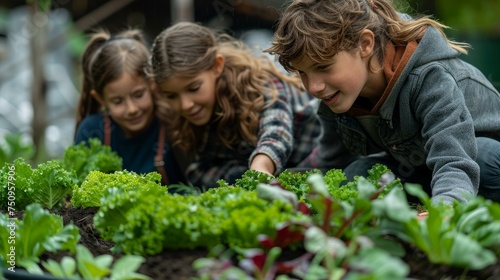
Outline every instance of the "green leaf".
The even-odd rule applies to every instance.
[[[43,275],[43,270],[39,267],[38,263],[38,259],[30,258],[26,259],[26,258],[19,261],[18,260],[18,264],[20,267],[24,267],[30,274],[39,275]]]
[[[312,174],[307,178],[307,182],[311,185],[311,191],[319,194],[324,197],[331,197],[330,193],[328,191],[328,187],[325,182],[322,175],[318,174]]]
[[[304,245],[306,250],[309,252],[313,253],[317,253],[323,250],[324,250],[325,246],[327,242],[327,236],[325,232],[318,227],[311,227],[306,230],[305,235]]]
[[[100,255],[93,258],[93,262],[98,264],[98,266],[102,267],[106,267],[106,268],[110,267],[113,261],[113,257],[110,255],[104,254],[106,255]]]
[[[67,171],[61,167],[58,161],[52,160],[38,165],[38,167],[34,170],[32,175],[33,179],[33,184],[32,188],[34,189],[33,196],[33,201],[41,204],[44,208],[51,209],[62,200],[65,195],[71,193],[76,183],[76,176],[74,172]]]
[[[366,179],[362,177],[360,177],[357,182],[358,196],[358,198],[366,199],[370,199],[371,196],[375,193],[377,189],[371,182]]]
[[[410,194],[419,198],[423,205],[426,206],[430,204],[431,202],[429,197],[427,193],[422,189],[421,185],[408,183],[404,185],[405,190]]]
[[[482,269],[486,267],[495,263],[497,259],[494,253],[484,248],[476,241],[463,234],[458,233],[453,236],[453,244],[449,253],[450,260],[448,264],[456,265],[462,267],[477,270]]]
[[[486,222],[491,221],[491,217],[487,208],[485,207],[479,207],[467,213],[463,213],[463,214],[459,216],[459,219],[456,225],[456,229],[461,232],[469,232],[473,231],[481,225]]]
[[[384,215],[393,220],[402,223],[404,223],[416,217],[416,212],[409,207],[405,193],[400,189],[395,188],[391,190],[387,195],[382,198],[372,201],[373,209],[374,213],[379,216]]]
[[[17,236],[19,239],[24,241],[15,248],[19,250],[17,257],[20,259],[24,258],[37,257],[45,250],[55,251],[66,246],[66,242],[70,241],[74,244],[80,237],[77,229],[70,225],[63,230],[63,226],[62,217],[52,214],[45,210],[38,204],[30,204],[26,209],[24,217],[17,230]]]
[[[101,264],[94,260],[88,260],[80,262],[83,267],[79,266],[80,272],[84,278],[85,279],[101,279],[101,278],[110,274],[110,269],[107,267],[102,266]]]
[[[48,262],[42,262],[43,267],[51,274],[54,276],[63,278],[64,277],[65,278],[70,275],[65,273],[65,271],[62,265],[55,261],[51,259],[50,259],[46,261]]]
[[[135,272],[145,260],[142,256],[129,255],[125,255],[116,261],[111,271],[111,280],[116,280],[139,279],[150,279],[146,276],[141,276],[141,278],[136,278],[140,275],[135,273]]]
[[[76,262],[72,257],[64,256],[61,261],[61,265],[64,271],[65,275],[65,277],[76,277]]]
[[[389,279],[393,280],[400,279],[404,279],[408,275],[410,270],[407,264],[397,258],[392,257],[386,252],[376,248],[367,248],[360,251],[358,255],[354,256],[350,261],[350,267],[358,271],[363,271],[365,277],[355,278],[350,278],[358,273],[350,273],[348,279]]]

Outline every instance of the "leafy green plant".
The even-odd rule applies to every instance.
[[[406,205],[400,203],[402,197],[392,193],[385,203],[376,203],[376,209],[387,217],[383,222],[383,227],[390,233],[415,246],[424,252],[432,263],[452,265],[469,269],[481,269],[496,262],[497,256],[492,249],[499,246],[498,232],[500,232],[500,205],[491,201],[487,201],[480,197],[471,198],[468,203],[460,203],[456,202],[452,205],[441,203],[431,203],[430,198],[419,186],[410,184],[406,186],[408,192],[419,197],[429,213],[428,217],[422,220],[414,220],[411,214],[412,210]]]
[[[406,279],[410,269],[400,258],[406,255],[402,245],[407,244],[422,251],[432,263],[443,264],[468,270],[482,269],[497,262],[500,245],[498,234],[500,230],[500,204],[478,197],[471,197],[467,203],[456,202],[452,205],[441,203],[433,203],[419,185],[405,184],[406,192],[419,198],[429,215],[424,218],[418,217],[416,212],[408,203],[405,192],[389,173],[374,172],[372,178],[356,177],[356,196],[346,201],[340,200],[331,195],[329,186],[319,174],[313,174],[308,177],[309,191],[306,196],[311,208],[301,201],[293,201],[283,188],[279,191],[271,191],[267,189],[281,187],[270,184],[259,184],[257,188],[268,199],[276,199],[289,202],[298,211],[311,215],[309,220],[289,221],[281,224],[274,235],[259,235],[259,241],[264,248],[249,249],[239,253],[241,260],[237,263],[226,253],[197,260],[193,265],[197,270],[201,279],[210,279],[214,275],[221,275],[225,279],[314,279]],[[283,251],[299,247],[301,255],[290,258],[281,255]],[[384,170],[383,166],[377,166],[379,171]]]
[[[39,164],[35,170],[33,170],[32,177],[33,182],[32,187],[33,191],[32,195],[33,201],[39,203],[43,208],[51,209],[63,200],[64,196],[71,193],[77,182],[75,174],[62,168],[59,162],[60,161],[52,160]]]
[[[150,279],[150,277],[142,274],[136,273],[136,271],[144,261],[144,258],[140,256],[126,255],[121,257],[113,263],[113,256],[105,254],[94,257],[92,254],[87,248],[79,244],[76,247],[76,257],[74,258],[67,256],[63,257],[59,263],[51,259],[45,262],[42,262],[43,267],[54,276],[60,277],[66,279],[92,279],[99,280],[103,279],[110,280],[141,280]]]
[[[88,146],[83,142],[78,144],[72,145],[66,148],[62,161],[62,166],[67,170],[73,170],[76,174],[80,184],[84,181],[89,172],[94,171],[100,171],[104,173],[110,173],[122,170],[123,161],[121,157],[120,157],[108,146],[103,145],[98,138],[92,138],[88,140]]]
[[[63,226],[62,217],[50,213],[38,204],[31,204],[26,207],[22,220],[10,219],[4,214],[0,214],[0,254],[0,260],[7,265],[11,265],[8,259],[2,259],[5,256],[15,255],[15,266],[23,267],[30,271],[41,271],[38,265],[40,256],[44,251],[54,252],[61,250],[68,250],[74,253],[76,245],[80,238],[79,231],[77,227],[71,224]],[[12,233],[16,233],[14,239]]]
[[[236,180],[234,186],[250,190],[255,190],[259,184],[264,183],[269,184],[275,181],[280,187],[293,193],[297,196],[298,201],[304,201],[310,208],[311,206],[306,197],[310,191],[310,186],[307,180],[311,175],[316,174],[322,175],[321,170],[313,169],[313,170],[301,172],[294,172],[286,170],[281,173],[275,178],[261,172],[253,170],[249,170],[244,173],[241,178]],[[358,195],[358,181],[361,176],[355,176],[353,181],[346,182],[347,178],[341,169],[331,169],[323,175],[323,179],[327,186],[328,193],[336,199],[343,201],[348,201],[354,198]],[[387,166],[380,164],[376,164],[367,171],[368,175],[366,178],[362,177],[362,179],[367,181],[375,186],[386,186],[378,196],[382,197],[393,188],[403,188],[399,179],[394,177],[393,173]],[[219,186],[227,186],[227,183],[219,179]]]
[[[33,171],[31,166],[22,158],[17,158],[12,164],[8,163],[0,169],[0,208],[5,210],[10,207],[19,211],[24,209],[29,204],[33,202],[32,198],[34,190],[32,187],[33,183],[33,179],[32,175]],[[9,193],[12,189],[14,186],[14,192]],[[14,203],[9,203],[9,201],[14,201]]]
[[[220,243],[236,247],[252,247],[258,245],[257,235],[264,232],[270,234],[274,232],[275,224],[294,218],[292,207],[288,204],[280,201],[270,202],[258,197],[257,192],[234,187],[221,187],[211,189],[198,196],[183,196],[174,194],[142,191],[138,189],[126,191],[119,188],[112,188],[108,190],[94,219],[94,225],[104,238],[114,240],[116,251],[137,254],[156,254],[165,249],[194,248],[200,247],[210,248]]]
[[[153,191],[145,192],[138,189],[126,191],[119,188],[110,188],[94,218],[94,225],[104,239],[110,239],[115,243],[114,252],[124,252],[129,254],[150,255],[157,254],[165,248],[175,249],[182,248],[193,248],[219,244],[221,231],[220,225],[210,212],[196,203],[196,198],[192,196],[171,195],[167,193]]]
[[[51,209],[57,206],[62,202],[65,195],[70,194],[76,184],[76,175],[72,172],[65,170],[56,159],[39,164],[35,170],[21,158],[17,158],[12,165],[10,164],[5,165],[1,170],[0,181],[3,185],[0,189],[0,203],[1,209],[6,209],[9,202],[9,197],[15,197],[15,205],[9,205],[10,209],[22,210],[29,204],[34,203],[38,203],[45,208]],[[9,195],[9,186],[14,186],[15,190]]]
[[[3,138],[0,138],[0,168],[4,166],[6,162],[7,163],[13,162],[17,158],[21,157],[29,159],[33,156],[35,149],[33,143],[27,142],[23,134],[17,133],[6,134]]]
[[[81,185],[74,188],[70,202],[75,207],[81,207],[85,208],[90,207],[97,207],[101,205],[101,200],[106,194],[108,189],[115,187],[126,190],[131,190],[139,188],[146,191],[153,190],[158,190],[159,193],[165,193],[169,190],[166,187],[161,185],[161,175],[157,172],[152,172],[145,174],[138,174],[132,171],[122,170],[124,171],[116,171],[109,174],[99,171],[91,171]]]
[[[198,260],[193,264],[201,275],[201,279],[210,279],[210,275],[222,275],[228,279],[291,279],[287,276],[299,277],[301,279],[404,279],[410,269],[399,259],[390,254],[398,249],[397,244],[390,244],[386,242],[383,247],[366,236],[374,235],[372,231],[374,217],[370,201],[378,199],[383,190],[390,182],[386,182],[379,188],[362,177],[358,178],[356,196],[351,198],[349,203],[334,198],[329,191],[329,186],[320,174],[311,174],[308,178],[309,190],[307,198],[315,212],[309,219],[298,221],[289,221],[281,224],[274,235],[259,235],[259,241],[266,250],[258,249],[245,250],[242,255],[243,259],[236,266],[224,259],[218,261],[212,258],[206,258]],[[277,199],[281,194],[286,197],[280,201],[290,201],[291,206],[296,204],[290,199],[285,190],[269,194],[269,188],[279,188],[279,186],[260,184],[256,188],[268,198]],[[278,258],[282,251],[298,245],[303,245],[302,254],[292,259],[279,260]],[[305,214],[312,214],[308,207],[303,202],[299,202],[295,208]],[[393,246],[392,250],[387,251],[387,246]],[[391,191],[402,191],[399,187]]]

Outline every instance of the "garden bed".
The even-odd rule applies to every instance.
[[[425,254],[409,246],[405,246],[406,255],[403,259],[410,267],[409,279],[418,279],[467,280],[500,279],[500,261],[481,270],[473,271],[467,271],[457,268],[444,265],[437,265],[429,262]],[[192,263],[195,259],[206,257],[208,253],[206,249],[184,250],[165,250],[159,254],[145,257],[145,261],[137,271],[142,274],[147,275],[153,279],[162,279],[166,280],[173,279],[179,280],[186,279],[196,276],[196,272],[192,267]],[[58,214],[63,217],[64,224],[73,223],[79,228],[81,237],[80,243],[87,247],[94,255],[110,254],[117,258],[122,255],[110,253],[113,243],[108,241],[103,240],[93,226],[93,217],[97,210],[96,208],[81,208],[77,209],[70,207],[61,209]],[[51,258],[59,261],[63,255],[57,254],[45,253],[41,259]]]

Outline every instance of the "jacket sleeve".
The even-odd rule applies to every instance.
[[[246,162],[235,160],[205,159],[206,160],[195,160],[189,165],[186,171],[186,178],[193,186],[206,189],[211,188],[218,187],[217,181],[223,179],[229,184],[234,184],[236,179],[239,179],[248,168]]]
[[[432,201],[437,202],[441,200],[449,203],[454,200],[465,201],[467,195],[476,195],[479,187],[479,166],[475,161],[477,154],[477,146],[475,138],[473,119],[466,105],[462,91],[458,87],[457,82],[454,78],[439,67],[435,67],[422,76],[422,80],[415,84],[421,87],[416,89],[413,102],[415,114],[422,124],[421,133],[425,141],[426,163],[433,172],[433,178],[431,183],[432,193]]]
[[[342,169],[358,158],[358,156],[354,155],[348,151],[343,142],[341,137],[342,137],[338,130],[338,125],[334,114],[328,106],[321,102],[318,109],[318,115],[321,125],[322,131],[320,136],[318,145],[307,158],[298,165],[298,167],[326,169],[330,169],[337,168]]]

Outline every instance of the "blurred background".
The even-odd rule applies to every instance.
[[[37,163],[62,156],[64,150],[73,142],[75,112],[80,90],[80,59],[87,42],[87,34],[97,28],[105,28],[114,33],[130,27],[143,29],[150,44],[159,32],[173,23],[182,20],[199,22],[211,27],[223,28],[234,36],[243,40],[257,51],[267,47],[272,39],[273,27],[278,17],[279,9],[287,3],[282,0],[112,0],[108,1],[86,0],[1,0],[0,5],[0,161],[9,161],[20,155]],[[396,0],[400,9],[411,14],[427,13],[453,29],[446,32],[453,39],[470,43],[473,48],[463,59],[474,64],[500,89],[500,0],[482,0],[478,1],[462,0]]]

